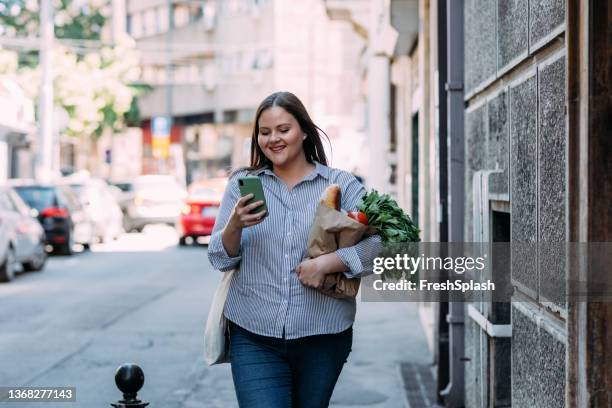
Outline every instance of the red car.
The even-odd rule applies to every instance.
[[[228,179],[226,178],[215,178],[196,182],[189,186],[187,197],[178,222],[177,228],[179,239],[179,245],[184,246],[193,241],[197,241],[197,238],[211,235],[219,209],[220,204]]]

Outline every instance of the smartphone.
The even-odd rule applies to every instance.
[[[255,196],[247,202],[247,205],[254,202],[259,201],[263,201],[262,205],[250,212],[253,214],[266,210],[266,216],[267,214],[267,207],[264,194],[263,187],[262,183],[260,178],[256,176],[247,176],[238,178],[239,188],[242,197],[252,193]]]

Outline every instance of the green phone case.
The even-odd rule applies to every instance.
[[[255,196],[246,203],[249,204],[256,201],[262,200],[264,203],[250,213],[257,213],[266,210],[266,216],[267,214],[267,207],[264,193],[262,184],[260,178],[256,176],[246,176],[244,177],[240,177],[238,180],[241,196],[245,196],[251,193]]]

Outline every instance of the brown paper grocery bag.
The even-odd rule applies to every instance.
[[[324,254],[335,252],[339,248],[349,247],[357,243],[367,236],[374,234],[375,230],[371,227],[360,223],[337,210],[331,208],[321,204],[317,208],[308,241],[307,252],[309,258],[314,258]],[[342,273],[327,275],[323,284],[323,287],[318,290],[327,295],[337,298],[355,298],[359,290],[360,278],[355,278],[349,279]]]

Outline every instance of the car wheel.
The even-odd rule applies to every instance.
[[[29,271],[40,271],[43,269],[47,259],[47,254],[45,248],[44,243],[39,243],[36,249],[35,253],[30,261],[23,263],[24,268]]]
[[[183,236],[179,238],[179,245],[182,246],[187,246],[187,240],[186,242],[187,237]]]
[[[0,267],[0,282],[10,282],[14,278],[15,274],[15,256],[13,248],[9,246],[7,251],[7,255],[5,260]]]

